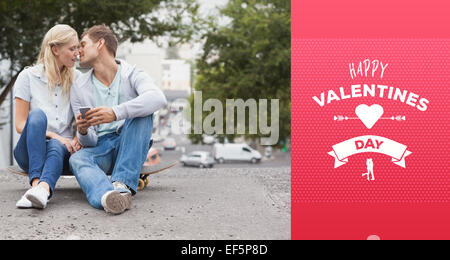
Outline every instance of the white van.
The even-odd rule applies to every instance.
[[[223,163],[226,161],[246,161],[256,163],[260,161],[262,157],[260,153],[244,143],[238,143],[240,144],[232,143],[225,144],[215,144],[212,153],[214,157],[219,163]]]

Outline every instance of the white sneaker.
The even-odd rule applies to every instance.
[[[121,195],[125,197],[127,201],[128,207],[125,209],[129,209],[131,208],[132,200],[132,193],[128,186],[125,184],[121,182],[115,181],[113,184],[114,190],[115,190],[121,193]]]
[[[19,208],[23,209],[32,208],[32,204],[31,201],[28,200],[25,196],[26,195],[23,195],[20,200],[16,203],[16,207]]]
[[[101,203],[105,211],[109,213],[116,214],[120,214],[131,207],[131,193],[128,197],[128,195],[123,195],[119,192],[115,190],[114,190],[106,192],[106,193],[102,196]]]
[[[114,191],[115,190],[116,190],[122,193],[130,193],[131,195],[131,192],[128,186],[123,183],[119,182],[120,181],[117,181],[113,182]]]
[[[132,204],[132,196],[131,192],[124,192],[126,193],[121,193],[121,197],[122,196],[125,198],[127,207],[126,206],[126,210],[129,210],[131,208]]]
[[[43,187],[38,185],[32,188],[25,193],[25,197],[32,203],[32,207],[36,208],[43,209],[46,207],[48,201],[48,197],[50,196],[49,192]]]

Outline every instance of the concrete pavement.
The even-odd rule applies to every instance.
[[[290,239],[290,167],[273,168],[223,168],[217,169],[173,168],[157,174],[151,177],[149,186],[134,197],[132,209],[119,216],[109,215],[103,211],[91,208],[74,178],[61,178],[58,183],[56,192],[45,210],[29,209],[16,209],[15,204],[28,188],[27,178],[11,174],[4,170],[0,171],[0,239],[183,239]]]

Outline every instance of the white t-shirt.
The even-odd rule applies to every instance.
[[[73,130],[72,126],[74,119],[70,104],[70,98],[67,96],[63,96],[61,87],[57,85],[51,93],[49,89],[47,77],[44,72],[44,67],[41,63],[37,65],[24,69],[18,76],[14,85],[14,96],[30,103],[30,111],[39,108],[47,115],[47,131],[53,132],[65,138],[73,139]],[[74,81],[82,73],[78,71],[75,71]]]

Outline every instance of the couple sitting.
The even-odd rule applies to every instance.
[[[14,151],[14,157],[21,168],[29,174],[30,188],[16,204],[20,208],[45,208],[49,199],[53,196],[56,183],[63,171],[71,170],[93,207],[118,215],[131,207],[132,197],[136,192],[141,169],[149,149],[153,123],[153,113],[166,105],[166,99],[164,95],[145,72],[124,62],[115,59],[118,42],[116,37],[109,28],[103,25],[97,25],[84,32],[79,43],[77,32],[68,25],[55,25],[44,37],[36,65],[24,69],[18,76],[14,86],[16,105],[15,125],[20,137]],[[81,67],[91,67],[91,70],[83,74],[75,70],[75,62],[79,54]],[[91,108],[82,116],[79,109],[85,107]],[[107,177],[106,172],[112,172],[111,179]],[[72,126],[75,121],[76,129]]]

